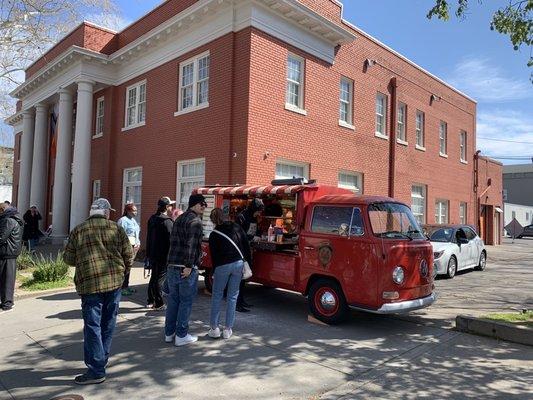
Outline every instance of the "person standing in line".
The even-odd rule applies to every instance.
[[[0,302],[0,307],[3,312],[7,312],[12,310],[14,306],[14,290],[16,278],[16,260],[22,249],[22,236],[24,223],[17,210],[6,203],[0,203]]]
[[[152,271],[148,287],[148,292],[147,307],[157,310],[164,310],[164,303],[161,291],[166,277],[168,258],[168,254],[170,246],[170,236],[173,226],[173,219],[168,215],[172,213],[172,207],[175,201],[171,201],[169,197],[162,197],[158,202],[157,212],[149,218],[147,226],[146,254]]]
[[[129,203],[125,205],[123,215],[117,222],[118,225],[123,228],[127,235],[131,244],[133,253],[133,262],[140,247],[140,227],[135,218],[137,215],[137,209],[134,203]],[[129,270],[125,277],[122,288],[122,296],[128,296],[135,292],[135,289],[129,287],[130,273]]]
[[[249,243],[245,233],[239,224],[229,221],[224,221],[222,208],[214,208],[209,216],[215,227],[209,237],[209,246],[213,269],[214,269],[210,319],[210,329],[207,335],[213,338],[218,338],[222,335],[218,323],[219,323],[220,311],[224,290],[227,285],[226,310],[226,320],[222,333],[223,339],[229,339],[232,335],[239,288],[243,274],[244,260],[251,264],[251,252]]]
[[[75,273],[74,280],[77,292],[81,297],[82,312],[84,323],[84,360],[88,369],[86,373],[75,377],[75,383],[82,385],[102,383],[106,378],[106,367],[110,354],[111,343],[116,321],[125,273],[128,273],[132,265],[133,253],[130,241],[124,230],[116,223],[109,220],[110,211],[114,211],[106,198],[99,198],[92,203],[89,218],[77,226],[71,231],[63,255],[64,261],[69,265],[75,266]]]
[[[202,215],[207,205],[204,195],[194,194],[189,197],[188,210],[179,217],[174,223],[170,239],[170,247],[167,271],[167,282],[169,290],[165,322],[165,343],[173,343],[177,346],[183,346],[197,341],[197,336],[189,335],[189,320],[194,299],[197,293],[198,268],[200,264],[202,251],[201,246],[203,235]]]
[[[29,210],[26,211],[23,217],[25,223],[23,237],[23,242],[27,243],[27,247],[29,251],[34,251],[38,243],[41,233],[39,227],[39,221],[42,220],[42,216],[35,205],[32,205]]]

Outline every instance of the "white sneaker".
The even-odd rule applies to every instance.
[[[218,338],[220,338],[221,334],[220,328],[218,327],[214,328],[216,329],[211,328],[208,333],[208,336],[215,339]]]
[[[188,334],[186,336],[182,338],[178,337],[175,337],[175,346],[183,346],[197,341],[199,337]]]
[[[169,336],[165,335],[165,343],[172,343],[175,339],[175,334]]]
[[[224,330],[223,328],[223,332],[222,335],[224,339],[229,339],[232,335],[232,329],[230,328],[225,328]]]

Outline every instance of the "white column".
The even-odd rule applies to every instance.
[[[21,156],[19,178],[19,182],[17,203],[17,207],[22,214],[28,210],[30,206],[31,171],[32,171],[34,136],[34,126],[35,122],[34,115],[32,110],[23,111],[23,131],[21,139]]]
[[[54,175],[52,210],[52,237],[63,239],[68,235],[69,231],[71,185],[72,141],[73,95],[68,89],[61,89],[59,92],[59,108],[58,123],[56,132],[57,136],[56,155]]]
[[[72,191],[70,217],[70,227],[71,229],[83,221],[88,217],[90,204],[90,175],[91,143],[92,111],[94,82],[88,81],[78,81],[75,138],[73,158]]]
[[[45,207],[46,205],[46,198],[48,182],[47,181],[47,164],[48,142],[47,138],[48,128],[48,106],[41,104],[37,104],[36,108],[34,138],[33,156],[31,180],[30,205],[36,205],[41,214],[45,217],[46,213]],[[38,222],[42,228],[43,221]]]

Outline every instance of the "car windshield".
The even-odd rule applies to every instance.
[[[451,228],[440,228],[442,229],[438,229],[432,233],[431,233],[430,237],[430,241],[435,242],[451,242],[453,238],[453,231],[455,231]]]
[[[375,203],[369,206],[369,216],[374,234],[379,237],[388,238],[405,238],[410,240],[415,239],[424,239],[425,237],[416,219],[409,208],[405,205],[396,203]]]

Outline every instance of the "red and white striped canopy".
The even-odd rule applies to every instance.
[[[285,185],[281,186],[249,186],[213,187],[197,188],[193,190],[193,193],[208,195],[235,195],[240,196],[244,195],[248,196],[259,197],[271,194],[294,194],[311,187],[308,185]]]

